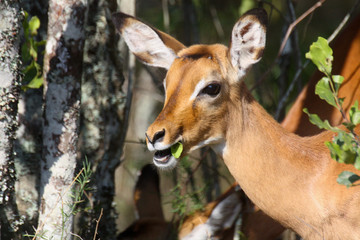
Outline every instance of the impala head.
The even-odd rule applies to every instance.
[[[234,26],[231,38],[231,44],[229,48],[220,44],[210,45],[193,45],[188,48],[170,36],[145,24],[138,20],[122,13],[113,14],[113,20],[117,29],[125,40],[131,51],[137,56],[139,60],[148,65],[168,69],[164,84],[166,94],[164,106],[160,114],[146,132],[146,138],[148,149],[154,152],[154,164],[161,168],[172,168],[176,166],[177,160],[172,155],[170,150],[173,145],[181,142],[184,148],[183,155],[197,148],[207,145],[215,145],[221,148],[227,147],[225,140],[227,117],[227,110],[233,99],[241,97],[241,80],[252,65],[260,60],[264,49],[267,15],[263,9],[253,9],[242,16]]]

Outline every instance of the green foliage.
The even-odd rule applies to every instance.
[[[183,150],[183,144],[180,142],[176,143],[175,145],[171,146],[171,153],[177,160],[180,157]]]
[[[356,100],[353,106],[352,105],[349,111],[350,121],[350,122],[347,126],[348,129],[353,130],[356,125],[360,123],[360,112],[358,106],[358,101]]]
[[[339,132],[338,135],[333,138],[332,142],[326,142],[325,144],[330,150],[331,157],[337,161],[341,163],[352,164],[356,163],[355,162],[359,157],[358,153],[359,149],[357,148],[355,138],[352,134],[353,133]]]
[[[85,201],[84,200],[83,198],[85,193],[91,190],[89,186],[90,180],[92,174],[91,165],[88,161],[86,157],[84,162],[83,163],[83,167],[80,172],[79,174],[80,174],[78,178],[76,178],[76,182],[73,190],[73,194],[71,195],[74,200],[74,204],[70,207],[72,207],[71,214],[75,215],[79,212],[83,210],[79,208],[79,204]]]
[[[317,66],[318,69],[326,75],[330,75],[332,70],[332,60],[333,62],[332,50],[328,44],[327,40],[321,37],[319,37],[317,41],[313,43],[310,47],[310,51],[305,54],[306,58],[311,59],[313,63]]]
[[[330,78],[326,77],[323,77],[317,84],[315,88],[315,93],[322,99],[326,101],[326,102],[334,107],[338,108],[338,106],[336,100],[336,96],[340,85],[343,79],[343,77],[339,76],[337,76],[341,78],[335,78],[339,81],[338,82],[337,84],[334,80],[334,87],[335,89],[334,93],[331,89],[331,85],[333,84]]]
[[[345,171],[340,174],[339,175],[337,181],[340,184],[348,186],[346,187],[353,186],[356,181],[360,180],[360,176],[359,176],[354,173],[347,171]]]
[[[191,163],[188,156],[181,158],[179,170],[180,175],[179,177],[179,181],[177,185],[173,187],[167,195],[173,199],[169,202],[172,208],[172,212],[176,214],[179,220],[179,227],[181,226],[186,216],[190,215],[199,210],[203,210],[204,206],[199,196],[205,196],[204,192],[206,188],[206,186],[194,189],[190,192],[187,188],[187,184],[189,183],[189,179],[193,173],[188,171],[191,170]]]
[[[23,27],[25,40],[21,48],[21,55],[24,67],[23,72],[24,74],[22,90],[26,90],[30,88],[39,88],[43,85],[42,68],[38,61],[38,55],[39,47],[45,45],[46,41],[44,40],[39,42],[34,39],[37,35],[37,31],[40,26],[40,21],[38,17],[34,16],[29,20],[28,12],[24,11],[25,16],[22,25]]]
[[[349,118],[348,120],[343,109],[342,104],[344,99],[338,98],[338,91],[344,79],[342,76],[331,74],[333,57],[332,54],[332,49],[330,48],[326,39],[319,37],[317,41],[310,46],[310,51],[306,54],[306,58],[310,59],[316,65],[318,69],[326,75],[316,84],[315,92],[319,97],[340,111],[344,119],[343,125],[346,127],[347,131],[331,126],[327,120],[321,120],[318,115],[309,113],[307,109],[303,110],[309,117],[310,122],[322,129],[330,130],[338,134],[332,139],[334,140],[324,143],[330,150],[331,157],[339,163],[350,164],[354,165],[356,169],[360,169],[360,157],[359,138],[353,131],[356,125],[360,123],[360,111],[358,108],[358,102],[356,101],[349,111]],[[356,181],[360,180],[360,177],[354,173],[345,171],[338,176],[337,183],[348,186],[352,186]]]
[[[311,114],[309,113],[307,108],[304,108],[303,110],[309,117],[310,122],[315,125],[319,127],[321,129],[330,130],[336,132],[341,132],[341,130],[339,128],[331,126],[327,119],[326,121],[325,119],[323,122],[317,114]]]
[[[171,202],[172,212],[178,215],[179,219],[180,219],[179,226],[179,228],[182,224],[186,216],[190,215],[196,211],[201,210],[202,210],[204,206],[203,204],[197,197],[198,194],[202,194],[204,190],[204,188],[202,188],[196,191],[183,193],[183,188],[180,183],[173,187],[170,192],[169,195],[173,197],[173,199]]]
[[[71,215],[75,215],[80,212],[84,210],[80,208],[79,209],[79,204],[83,202],[84,201],[83,197],[86,193],[86,192],[92,190],[89,186],[90,180],[92,174],[91,165],[88,161],[86,157],[84,162],[83,163],[83,167],[77,175],[74,180],[75,181],[74,185],[72,189],[72,194],[70,195],[73,199],[73,202],[68,205],[70,211],[66,212],[65,213],[64,209],[61,209],[62,213],[62,234],[64,234],[64,229],[65,223],[70,219]],[[60,238],[63,239],[63,236]]]

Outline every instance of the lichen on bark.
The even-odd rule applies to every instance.
[[[17,125],[17,106],[19,95],[19,88],[21,75],[20,71],[19,46],[19,35],[20,23],[22,18],[18,1],[5,1],[0,4],[0,96],[0,185],[0,227],[1,234],[0,238],[9,239],[18,237],[21,232],[22,220],[18,213],[15,194],[15,184],[16,178],[14,162],[13,145]]]
[[[85,36],[84,31],[84,23],[86,8],[86,0],[78,1],[74,0],[68,1],[58,1],[54,0],[49,2],[49,13],[48,34],[44,62],[44,114],[43,137],[43,159],[41,167],[40,196],[41,200],[39,222],[37,232],[38,236],[49,237],[56,239],[72,239],[73,217],[70,209],[73,203],[71,188],[77,161],[77,146],[79,127],[80,97],[80,92],[83,56],[83,49]]]
[[[80,227],[84,238],[91,238],[94,234],[96,222],[102,208],[104,213],[99,224],[98,236],[102,239],[114,239],[116,235],[116,213],[114,208],[115,182],[115,169],[120,163],[120,159],[122,152],[122,147],[119,140],[124,133],[124,127],[123,111],[127,96],[123,86],[124,78],[122,74],[122,63],[120,62],[119,51],[117,46],[119,38],[115,31],[111,19],[111,13],[116,12],[118,6],[115,0],[108,1],[102,0],[98,1],[94,0],[89,0],[89,11],[87,21],[87,37],[85,45],[85,50],[84,69],[82,91],[82,113],[81,148],[83,156],[86,156],[93,165],[95,170],[94,177],[94,189],[92,197],[94,208],[83,216]]]

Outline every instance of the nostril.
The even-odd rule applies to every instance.
[[[165,129],[162,130],[157,132],[156,132],[152,140],[153,141],[149,141],[154,144],[155,143],[158,141],[162,140],[162,139],[165,135]]]
[[[147,134],[148,133],[145,133],[146,138],[151,144],[152,142],[150,138]]]

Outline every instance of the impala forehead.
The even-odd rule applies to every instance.
[[[217,64],[210,59],[204,58],[199,59],[195,60],[190,59],[182,59],[180,58],[175,60],[166,77],[164,84],[167,97],[176,96],[180,94],[182,98],[189,99],[194,99],[201,90],[205,87],[212,82],[219,81],[222,79],[221,75],[218,64]]]

